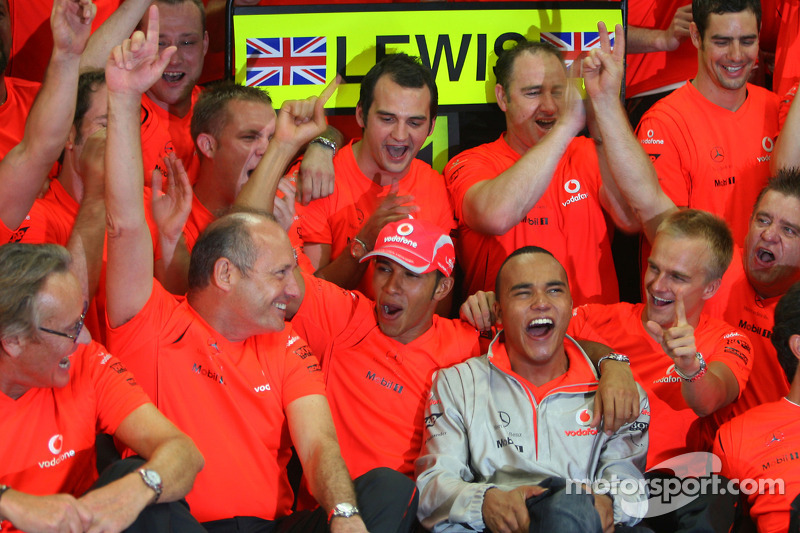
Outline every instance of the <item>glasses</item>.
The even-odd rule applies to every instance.
[[[75,344],[78,339],[83,328],[84,324],[85,317],[88,309],[88,302],[84,302],[84,306],[83,311],[78,321],[73,327],[76,333],[72,334],[68,333],[54,330],[43,327],[39,327],[38,329],[45,332],[55,335],[71,339]]]

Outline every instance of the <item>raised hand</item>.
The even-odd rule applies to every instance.
[[[109,91],[139,96],[148,90],[161,76],[170,59],[177,49],[174,45],[159,51],[159,13],[156,5],[149,7],[146,34],[138,30],[121,44],[113,48],[109,59],[106,65],[106,82]]]
[[[682,293],[677,292],[675,296],[675,306],[676,316],[675,321],[671,327],[664,327],[653,321],[648,321],[646,325],[647,329],[661,345],[667,355],[673,359],[675,366],[685,374],[690,375],[700,369],[696,357],[697,350],[695,342],[694,327],[687,322],[684,302]]]
[[[167,173],[167,189],[161,192],[162,178],[160,171],[154,169],[152,184],[152,209],[153,217],[160,233],[169,240],[175,241],[179,238],[191,210],[192,202],[192,188],[182,162],[173,152],[164,157],[164,162]]]
[[[673,51],[679,47],[681,42],[690,35],[689,27],[693,19],[691,3],[677,9],[674,15],[670,25],[665,31],[665,49],[668,51]]]
[[[413,204],[414,197],[410,195],[398,196],[399,188],[398,181],[395,179],[392,183],[389,193],[383,200],[376,210],[372,213],[358,234],[358,238],[365,242],[371,250],[374,246],[379,232],[385,225],[395,221],[407,218],[412,214],[419,211],[419,206]]]
[[[78,56],[83,52],[91,32],[91,24],[96,14],[96,7],[91,0],[55,0],[51,14],[51,29],[53,34],[54,50]]]
[[[589,54],[583,61],[584,84],[588,95],[594,101],[604,98],[619,98],[620,90],[624,68],[625,50],[625,44],[624,31],[621,25],[615,25],[614,49],[612,50],[605,23],[601,21],[598,25],[600,48],[592,49]]]
[[[298,148],[304,145],[324,131],[326,127],[324,111],[324,106],[336,90],[342,78],[338,76],[323,90],[319,97],[312,96],[304,100],[288,100],[284,102],[279,110],[275,134],[272,141],[294,145]]]

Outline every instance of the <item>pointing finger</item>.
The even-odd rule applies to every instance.
[[[333,80],[327,85],[320,95],[319,98],[322,102],[323,107],[326,102],[327,102],[337,89],[343,80],[341,75],[337,74]]]
[[[676,299],[675,303],[676,315],[676,321],[675,326],[683,326],[688,324],[686,317],[685,306],[683,298],[682,292],[676,292]]]

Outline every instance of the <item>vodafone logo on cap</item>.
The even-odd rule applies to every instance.
[[[582,409],[576,413],[575,418],[576,422],[581,426],[588,426],[592,418],[593,414],[591,410],[587,409]]]
[[[414,226],[409,223],[402,223],[404,224],[400,224],[397,228],[397,234],[402,236],[406,236],[412,233],[414,228],[412,227]]]
[[[61,452],[63,445],[63,437],[61,434],[57,434],[52,436],[48,442],[48,446],[49,450],[52,454],[57,455]]]

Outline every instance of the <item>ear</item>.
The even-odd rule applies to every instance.
[[[203,41],[203,56],[205,57],[207,53],[209,46],[209,36],[207,31],[204,32]]]
[[[77,136],[77,131],[74,125],[71,126],[67,141],[65,145],[65,150],[72,150],[75,144],[75,140]]]
[[[228,258],[222,257],[215,262],[211,281],[214,286],[225,292],[231,291],[240,277],[240,274],[238,270]]]
[[[496,324],[498,325],[502,325],[502,313],[501,308],[499,304],[499,301],[496,299],[493,304],[493,312],[496,318]]]
[[[431,135],[435,127],[436,119],[436,117],[432,117],[430,126],[428,134],[429,137]]]
[[[699,50],[702,46],[702,37],[699,32],[699,31],[695,22],[691,22],[689,30],[691,39],[694,46]]]
[[[709,283],[704,287],[702,299],[707,300],[714,296],[720,287],[721,283],[721,279],[719,278]]]
[[[18,358],[22,353],[27,342],[27,340],[18,335],[1,338],[0,341],[2,345],[2,349],[13,358]]]
[[[198,135],[197,142],[197,147],[203,155],[204,157],[213,159],[213,157],[217,144],[216,140],[211,134],[207,133],[202,133]]]
[[[356,119],[358,124],[362,129],[365,128],[366,121],[366,117],[364,117],[363,110],[360,100],[357,105],[356,112]]]
[[[454,279],[451,277],[445,277],[440,280],[436,289],[433,296],[433,300],[437,302],[442,301],[451,291],[454,285]]]
[[[498,83],[495,87],[495,92],[497,103],[501,110],[505,113],[507,110],[506,99],[506,95],[503,86]]]

